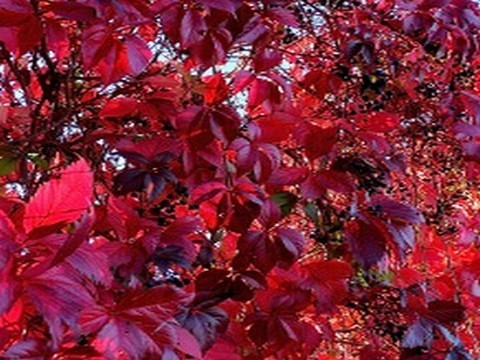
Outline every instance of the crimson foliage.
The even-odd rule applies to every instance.
[[[473,0],[76,0],[1,0],[0,5],[0,271],[0,357],[8,359],[363,359],[472,359],[480,356],[480,237],[480,70],[480,10]]]

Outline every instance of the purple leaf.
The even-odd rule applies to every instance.
[[[433,327],[431,323],[423,319],[419,319],[411,325],[408,328],[405,335],[402,341],[402,347],[405,348],[428,347],[429,348],[433,340]]]
[[[203,351],[208,350],[216,341],[217,334],[225,331],[228,324],[228,316],[225,311],[217,307],[212,307],[205,309],[191,309],[181,314],[176,317],[177,321],[186,329],[192,333],[198,341]]]
[[[279,262],[279,266],[288,268],[297,260],[303,251],[305,244],[305,239],[303,235],[298,231],[294,229],[290,228],[281,228],[277,230],[276,244],[278,251]]]
[[[374,197],[371,203],[375,211],[390,219],[400,222],[411,224],[419,224],[424,222],[424,218],[420,211],[412,206],[398,202],[385,196],[381,195]]]
[[[184,15],[180,25],[181,40],[181,44],[183,48],[187,48],[197,43],[202,40],[205,35],[207,31],[207,26],[204,18],[200,12],[196,10],[189,10]]]
[[[386,248],[388,236],[385,230],[379,220],[371,218],[352,220],[346,226],[346,240],[353,254],[359,263],[365,268],[369,268],[382,260],[386,254]]]

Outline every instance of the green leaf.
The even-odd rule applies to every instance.
[[[213,243],[218,243],[223,239],[226,234],[226,231],[223,229],[219,229],[218,232],[217,230],[213,236]]]
[[[0,176],[8,175],[14,171],[16,167],[17,159],[14,158],[0,157]]]
[[[310,202],[308,202],[304,207],[304,211],[307,217],[309,217],[318,227],[319,223],[318,208],[314,203]]]
[[[35,153],[30,153],[29,156],[32,162],[34,163],[42,169],[44,170],[48,170],[49,168],[49,164],[44,158],[39,155]]]
[[[284,217],[290,213],[293,209],[297,201],[298,200],[296,196],[291,193],[287,191],[283,191],[283,192],[276,193],[272,195],[272,199],[280,208],[281,212],[281,216]]]

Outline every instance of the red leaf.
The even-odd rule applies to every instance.
[[[195,234],[201,230],[201,224],[200,219],[192,216],[188,216],[186,217],[177,219],[165,229],[162,233],[160,237],[160,242],[164,245],[176,245],[182,247],[187,257],[193,260],[196,253],[194,245],[192,241],[188,236]]]
[[[35,43],[40,40],[42,31],[40,24],[33,11],[33,9],[29,1],[25,0],[6,0],[1,2],[0,9],[0,27],[16,27],[16,45],[14,49],[9,50],[16,51],[23,48],[22,43],[27,43],[33,39],[26,38],[22,38],[20,34],[28,35],[30,29],[32,32],[29,34],[35,39]],[[20,51],[20,54],[30,49],[22,49],[25,51]],[[8,42],[0,37],[0,41]],[[33,34],[36,30],[37,34]]]
[[[241,4],[241,0],[198,0],[198,2],[208,7],[219,10],[234,14],[237,7]]]
[[[41,186],[34,196],[26,206],[24,219],[23,223],[25,231],[29,233],[33,230],[42,227],[50,226],[73,221],[79,218],[82,213],[86,211],[92,200],[93,184],[93,175],[87,163],[82,159],[62,170],[59,174],[59,178],[54,178],[45,184]]]
[[[134,77],[142,72],[151,57],[151,52],[145,41],[135,35],[126,35],[122,41],[115,36],[113,29],[101,24],[88,27],[83,33],[83,40],[82,53],[83,65],[87,70],[95,67],[101,75],[103,83],[110,83],[118,80],[127,75]]]
[[[64,261],[74,269],[84,276],[92,280],[94,283],[106,286],[111,286],[113,278],[110,269],[108,258],[104,252],[90,244],[85,243]]]
[[[206,360],[216,360],[221,359],[238,360],[242,360],[242,356],[237,353],[236,347],[231,344],[226,342],[219,339],[215,344],[206,354],[204,358]]]
[[[217,74],[204,78],[204,83],[206,84],[206,88],[204,94],[205,104],[210,105],[221,102],[227,98],[229,94],[229,90],[224,78],[222,74]]]
[[[264,203],[261,210],[260,215],[258,219],[263,226],[268,229],[274,226],[281,218],[281,211],[279,206],[272,198],[268,198]]]
[[[96,18],[96,13],[95,9],[87,5],[75,2],[69,2],[65,1],[63,2],[57,2],[49,4],[46,9],[55,13],[56,15],[69,20],[82,21],[88,22],[89,21],[94,21]]]
[[[256,291],[261,289],[265,289],[266,283],[264,276],[260,273],[253,270],[236,273],[233,277],[233,280],[229,292],[231,292],[231,298],[236,301],[246,302],[251,300],[254,296]]]
[[[177,348],[179,350],[185,354],[187,354],[195,359],[202,359],[202,354],[201,349],[199,343],[195,337],[188,331],[180,327],[176,327],[176,332],[178,337]]]
[[[271,84],[265,80],[261,79],[256,79],[252,82],[252,86],[249,93],[248,102],[248,107],[254,108],[260,105],[269,98]]]
[[[165,320],[174,314],[180,305],[184,304],[187,299],[183,292],[171,286],[158,286],[144,291],[134,290],[124,296],[115,308],[115,312],[134,317],[133,316],[140,314],[144,314],[148,317],[152,316],[157,320]]]
[[[276,66],[280,64],[283,58],[281,53],[277,51],[273,50],[264,50],[257,55],[254,59],[254,66],[256,73],[269,70]]]
[[[4,269],[11,258],[13,252],[18,245],[15,242],[16,236],[17,238],[16,231],[14,225],[8,216],[0,209],[0,269]]]
[[[88,240],[88,233],[90,230],[93,223],[92,217],[86,212],[84,216],[74,231],[70,233],[68,237],[64,243],[57,252],[48,267],[52,267],[62,262],[66,258],[73,254],[82,244]]]
[[[335,92],[341,84],[341,82],[339,78],[321,69],[313,69],[305,75],[303,83],[307,88],[311,88],[315,93],[319,99],[323,99],[327,93],[331,92]]]
[[[84,309],[79,322],[84,333],[97,334],[93,344],[97,350],[110,359],[117,359],[126,354],[133,359],[143,358],[146,353],[160,355],[165,348],[175,347],[175,327],[167,322],[173,321],[173,315],[187,300],[183,293],[170,286],[159,286],[145,291],[132,291],[124,296],[120,302],[109,311],[99,306]]]
[[[9,10],[4,8],[0,8],[0,27],[20,26],[21,25],[30,19],[32,13],[28,12],[18,12]]]
[[[461,101],[471,117],[475,119],[475,122],[478,126],[480,123],[480,97],[472,93],[466,91],[462,91],[459,97]]]
[[[312,325],[300,320],[296,315],[273,312],[269,314],[259,313],[253,315],[251,320],[247,318],[247,322],[254,322],[248,331],[249,336],[256,345],[260,347],[266,343],[274,344],[277,347],[286,347],[290,344],[297,344],[301,343],[306,345],[312,350],[320,339],[320,335]]]
[[[103,25],[95,25],[91,26],[84,30],[83,35],[83,39],[82,54],[83,64],[86,69],[89,69],[96,65],[102,58],[106,56],[111,47],[111,43],[113,42],[112,29],[107,28]]]
[[[277,143],[286,140],[295,133],[295,129],[299,123],[300,118],[298,110],[288,105],[283,104],[280,106],[273,106],[273,112],[267,117],[263,117],[259,120],[258,124],[261,131],[261,136],[256,140],[267,143]]]
[[[327,190],[332,190],[339,193],[344,193],[353,192],[355,189],[355,185],[353,181],[347,173],[337,171],[333,170],[324,170],[317,173],[315,177],[315,182],[323,188]]]
[[[292,185],[297,184],[305,180],[305,178],[307,175],[307,170],[304,168],[289,167],[287,168],[281,168],[275,171],[272,175],[268,181],[271,184],[277,186]]]
[[[134,77],[140,74],[145,68],[148,64],[152,56],[151,50],[146,42],[141,38],[137,36],[129,35],[124,37],[124,44],[126,48],[126,56],[128,60],[129,70],[125,75],[129,75]]]
[[[353,270],[351,266],[347,263],[343,261],[337,260],[333,260],[329,261],[318,261],[309,263],[304,266],[309,270],[309,271],[312,276],[317,280],[321,282],[328,282],[330,281],[335,282],[343,280],[348,278],[353,275]]]
[[[354,274],[352,267],[347,263],[342,261],[336,260],[325,261],[321,260],[305,264],[305,267],[313,280],[307,282],[307,287],[310,283],[314,286],[316,298],[316,305],[317,312],[329,311],[335,306],[343,301],[347,294],[347,279]]]
[[[266,16],[267,16],[281,23],[281,24],[293,27],[298,27],[297,19],[293,13],[287,9],[281,7],[277,7],[275,8],[270,9],[266,12]]]
[[[434,8],[438,8],[442,7],[450,2],[450,0],[424,0],[419,4],[418,8],[422,10],[428,10]]]
[[[129,98],[122,97],[109,100],[101,110],[99,114],[102,117],[108,118],[110,117],[114,118],[115,117],[122,117],[126,116],[131,115],[137,110],[138,105],[138,101],[133,98]]]
[[[251,71],[244,70],[240,70],[240,71],[236,73],[233,84],[234,92],[236,93],[243,90],[245,88],[255,79],[255,75],[250,72]]]
[[[360,121],[359,126],[366,130],[373,131],[371,132],[385,133],[389,132],[397,128],[399,124],[400,118],[397,114],[390,113],[386,112],[378,112],[367,116],[360,116]]]
[[[146,3],[142,0],[112,0],[112,8],[114,9],[116,17],[120,20],[122,24],[135,25],[142,25],[151,20],[152,14],[148,5],[148,3]],[[102,6],[103,4],[101,1],[97,7],[100,7],[103,11]]]
[[[179,154],[181,149],[181,145],[180,142],[171,138],[166,138],[162,136],[157,136],[145,140],[133,143],[133,142],[124,139],[117,144],[117,148],[120,154],[138,166],[143,165],[147,162],[167,163],[173,157]]]
[[[69,54],[70,46],[67,29],[62,26],[59,22],[52,19],[45,19],[45,30],[47,46],[54,52],[57,59],[61,61],[66,58]]]
[[[23,54],[28,51],[33,49],[40,41],[43,34],[43,30],[40,22],[36,16],[32,15],[18,28],[17,38],[18,48],[19,53]]]
[[[113,37],[110,37],[107,41],[105,47],[101,49],[104,54],[97,63],[95,67],[100,74],[103,82],[107,84],[120,80],[123,77],[130,74],[130,72],[125,45],[120,40]]]
[[[253,43],[268,33],[268,29],[260,20],[258,16],[251,18],[244,28],[242,32],[238,37],[236,41],[239,43],[243,43],[248,45]]]
[[[400,270],[395,274],[395,278],[394,282],[396,286],[403,287],[407,288],[417,284],[419,284],[425,280],[424,275],[417,270],[412,268],[404,268]]]
[[[338,129],[335,127],[323,128],[316,126],[309,126],[303,129],[306,132],[303,136],[302,144],[305,148],[306,154],[310,160],[314,160],[320,156],[328,154],[337,141],[337,133]]]
[[[42,316],[44,317],[49,327],[54,343],[58,345],[62,338],[63,334],[63,322],[74,327],[81,310],[89,307],[93,305],[92,298],[86,289],[72,277],[65,267],[61,267],[57,266],[39,275],[31,277],[25,279],[25,291]]]
[[[258,160],[258,149],[249,141],[243,138],[237,138],[231,143],[231,148],[236,151],[236,165],[238,173],[241,175],[252,170],[253,167]]]
[[[2,267],[0,274],[0,291],[2,295],[0,299],[0,315],[3,315],[11,309],[15,302],[18,297],[20,289],[19,284],[15,280],[13,276],[11,263],[6,266]],[[9,258],[11,259],[11,253]]]
[[[226,187],[224,183],[218,182],[208,182],[197,187],[192,191],[191,198],[192,202],[199,204],[214,197],[219,194],[226,191]]]
[[[206,118],[210,121],[209,122],[210,128],[212,133],[215,137],[223,142],[230,142],[236,137],[238,130],[241,121],[236,111],[231,107],[223,105],[217,105],[215,109],[214,108]]]
[[[277,248],[273,242],[263,232],[255,231],[247,231],[238,241],[238,249],[239,253],[233,261],[235,267],[240,269],[251,263],[258,269],[264,273],[268,272],[277,264]]]
[[[112,318],[101,329],[93,343],[95,349],[104,355],[108,359],[119,359],[126,355],[132,359],[139,359],[144,358],[145,353],[160,355],[162,351],[148,334],[144,332],[138,327],[131,322],[127,320]],[[165,345],[170,346],[173,341],[173,334],[165,334]],[[166,330],[162,329],[158,331],[157,336],[163,333]]]

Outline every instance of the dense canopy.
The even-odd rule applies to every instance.
[[[472,0],[0,0],[0,358],[11,359],[184,360],[331,359],[472,360],[480,356],[480,7]]]

